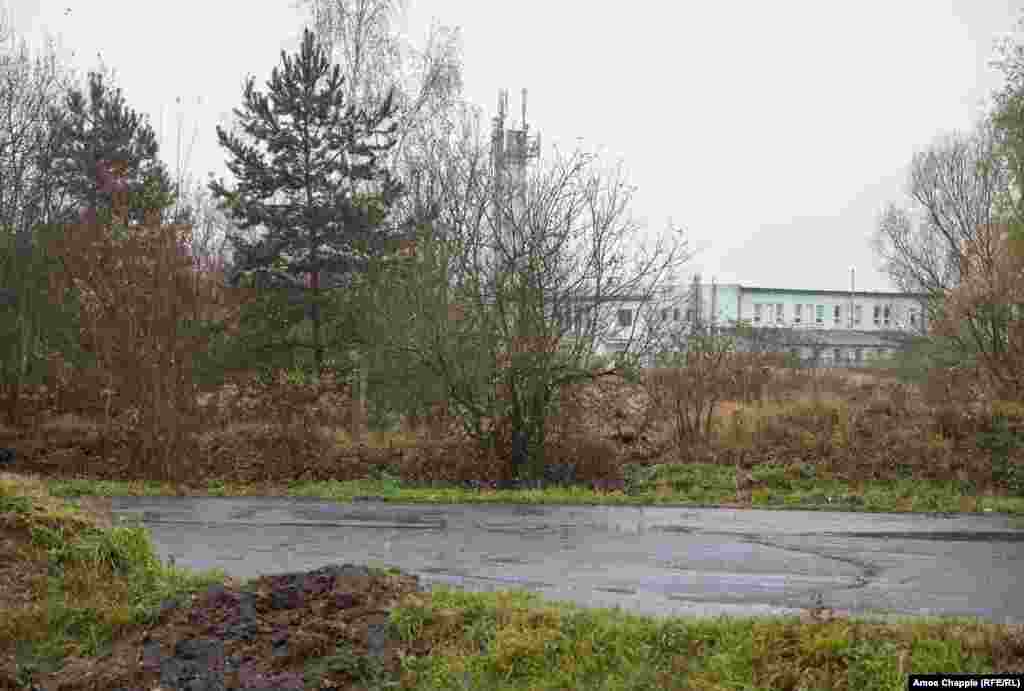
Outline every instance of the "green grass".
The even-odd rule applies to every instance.
[[[885,623],[851,620],[805,623],[796,618],[652,619],[615,610],[580,608],[570,603],[541,601],[537,595],[523,592],[471,593],[440,587],[426,597],[407,601],[390,613],[392,633],[404,641],[430,641],[431,654],[402,661],[406,681],[419,690],[482,688],[507,690],[556,689],[862,689],[894,690],[906,688],[906,674],[931,672],[990,673],[1003,668],[1005,643],[994,634],[998,627],[962,619],[901,620]]]
[[[572,603],[546,601],[527,591],[475,593],[439,586],[430,592],[413,594],[388,613],[392,636],[405,644],[403,650],[430,650],[424,655],[403,654],[401,673],[407,688],[423,691],[474,688],[505,690],[610,689],[637,691],[649,689],[904,689],[909,672],[984,673],[1024,666],[1024,636],[1008,627],[962,618],[892,618],[884,622],[850,619],[806,623],[794,617],[693,619],[645,617],[620,610],[583,608]],[[69,655],[102,656],[125,624],[150,622],[163,599],[197,591],[224,578],[222,571],[196,573],[163,565],[155,556],[148,533],[140,526],[74,529],[53,518],[68,515],[66,508],[37,510],[46,502],[36,495],[22,496],[13,483],[0,486],[0,511],[31,521],[32,543],[45,554],[49,567],[43,603],[0,621],[0,636],[23,641],[18,651],[23,675],[55,668]],[[341,645],[330,656],[307,661],[306,678],[311,684],[337,673],[364,680],[374,689],[395,686],[377,665]],[[719,469],[702,474],[699,467],[654,470],[649,477],[706,497],[720,490],[728,476]],[[809,479],[790,469],[789,479],[770,468],[765,470],[768,487],[797,491]],[[361,482],[343,491],[386,490],[386,481],[373,487]],[[408,491],[390,485],[390,491],[403,499]],[[892,491],[897,494],[913,486],[897,484]],[[78,483],[74,492],[84,494],[89,485]],[[396,573],[375,564],[375,573]]]
[[[165,565],[157,558],[147,531],[140,526],[118,526],[104,530],[78,520],[73,500],[41,495],[37,484],[30,494],[23,489],[33,485],[5,479],[0,485],[0,514],[7,513],[28,532],[29,546],[44,565],[38,574],[37,599],[0,617],[0,640],[17,640],[16,656],[22,676],[55,669],[70,655],[96,656],[102,654],[125,626],[150,622],[163,600],[194,592],[225,578],[222,570],[195,573]],[[116,491],[119,486],[80,482],[60,485],[67,495],[80,496],[92,489]]]
[[[69,498],[84,496],[158,496],[174,494],[176,489],[171,484],[152,481],[129,481],[93,480],[78,478],[72,479],[58,479],[45,481],[49,492],[54,496]]]
[[[736,503],[735,468],[712,464],[666,464],[646,467],[626,467],[627,491],[597,491],[584,487],[552,487],[543,489],[481,491],[452,486],[426,487],[405,486],[397,479],[382,472],[372,479],[344,481],[292,482],[285,490],[288,496],[311,497],[347,502],[362,496],[403,503],[499,503],[593,505],[654,505],[713,506]],[[953,482],[904,479],[893,481],[865,481],[855,485],[835,478],[819,477],[810,464],[765,464],[753,469],[755,484],[750,500],[755,508],[937,513],[990,512],[1024,515],[1024,497],[979,494],[972,487]],[[175,494],[177,489],[167,483],[76,480],[48,480],[51,492],[57,496],[72,497],[90,494],[148,496]],[[212,480],[206,489],[211,496],[243,496],[252,493],[253,489]]]

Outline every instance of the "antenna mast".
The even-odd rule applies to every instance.
[[[498,90],[498,110],[493,122],[491,140],[492,148],[491,152],[494,177],[494,191],[493,206],[496,237],[502,238],[503,217],[511,211],[509,207],[517,202],[521,205],[525,203],[526,166],[532,160],[539,158],[540,146],[540,134],[528,137],[528,127],[526,117],[527,89],[521,89],[521,108],[522,120],[521,129],[506,129],[506,119],[508,115],[508,90],[503,88]],[[514,192],[514,197],[510,198],[509,192]]]

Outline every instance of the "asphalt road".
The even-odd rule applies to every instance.
[[[673,508],[492,505],[402,505],[379,502],[336,503],[321,500],[278,498],[115,497],[114,514],[142,521],[150,531],[159,556],[196,569],[220,567],[236,578],[308,570],[332,563],[390,565],[420,576],[425,584],[445,583],[470,590],[531,589],[546,598],[658,615],[730,615],[793,614],[818,604],[858,615],[968,615],[1005,623],[1024,623],[1024,521],[1006,516],[930,516],[897,514]]]

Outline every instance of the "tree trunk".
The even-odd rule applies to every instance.
[[[351,395],[350,437],[356,442],[363,440],[366,434],[366,408],[367,366],[364,360],[357,351],[352,351],[356,366],[352,375]]]
[[[313,292],[312,319],[312,330],[315,365],[315,370],[319,378],[323,373],[323,348],[320,341],[320,333],[321,319],[319,299],[320,291],[320,271],[312,271],[311,283]]]

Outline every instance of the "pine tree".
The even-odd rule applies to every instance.
[[[251,144],[217,127],[219,143],[233,155],[227,166],[239,182],[234,191],[226,188],[222,180],[209,183],[214,197],[225,201],[241,230],[263,225],[267,235],[254,243],[234,236],[236,282],[243,276],[251,277],[258,285],[276,287],[301,296],[310,306],[314,356],[318,373],[323,366],[324,348],[321,339],[321,289],[342,286],[384,247],[389,234],[383,223],[402,188],[381,161],[397,140],[393,91],[372,111],[346,102],[340,71],[307,28],[299,53],[292,57],[281,51],[281,70],[275,67],[267,84],[270,96],[254,91],[254,79],[250,77],[244,89],[244,109],[234,111]],[[265,154],[255,143],[265,144]]]
[[[110,222],[113,193],[122,190],[127,191],[128,223],[143,223],[147,210],[163,210],[174,203],[175,193],[166,168],[158,156],[159,149],[155,134],[147,120],[127,105],[121,89],[111,89],[100,72],[91,71],[88,76],[88,97],[78,88],[69,89],[62,108],[52,108],[49,115],[52,141],[40,158],[40,169],[61,188],[64,199],[58,209],[51,209],[48,220],[57,224],[96,220]]]

